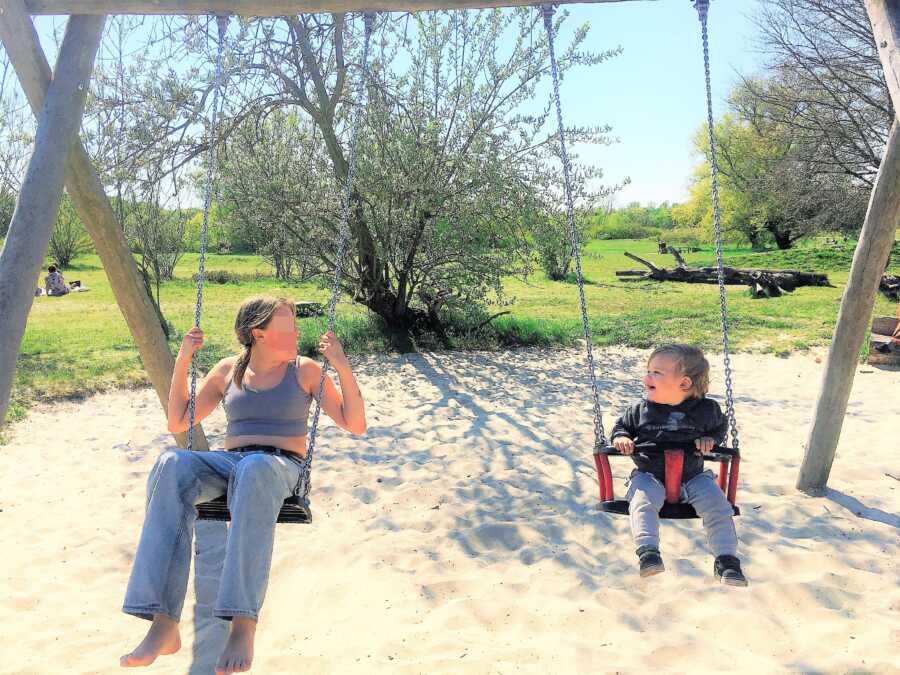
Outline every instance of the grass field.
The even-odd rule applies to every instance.
[[[65,272],[67,280],[79,279],[92,291],[58,298],[35,298],[19,357],[10,418],[20,417],[32,401],[77,397],[108,388],[147,384],[140,359],[97,257],[84,256]],[[646,347],[665,340],[687,341],[714,350],[720,343],[718,290],[712,285],[620,281],[614,271],[641,267],[623,256],[626,250],[662,266],[673,266],[672,257],[658,255],[653,240],[590,241],[585,247],[586,296],[594,343]],[[830,339],[853,251],[852,244],[827,246],[814,241],[805,247],[785,252],[752,253],[749,249],[727,249],[725,264],[752,267],[791,268],[828,273],[834,288],[802,288],[779,299],[752,300],[744,287],[727,288],[733,348],[778,353],[826,345]],[[494,330],[457,341],[460,348],[489,348],[512,344],[570,345],[582,335],[576,284],[568,282],[550,282],[540,273],[526,280],[508,279],[505,284],[510,314],[494,321]],[[283,294],[296,299],[326,301],[329,290],[310,284],[287,285],[272,278],[271,269],[257,256],[212,255],[207,258],[207,271],[227,270],[241,279],[236,283],[210,283],[205,287],[203,327],[208,338],[203,361],[208,364],[237,349],[231,329],[235,311],[242,298],[257,293]],[[162,309],[176,331],[170,346],[176,351],[179,338],[193,323],[197,255],[187,254],[176,269],[176,279],[162,286]],[[338,307],[338,333],[351,353],[385,350],[387,340],[375,329],[364,307],[343,302]],[[301,320],[301,351],[310,350],[325,324],[323,319]],[[690,265],[714,264],[712,248],[685,255]],[[893,314],[894,308],[879,295],[875,314]],[[900,262],[900,250],[893,259]]]

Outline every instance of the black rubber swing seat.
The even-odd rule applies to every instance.
[[[665,519],[694,519],[699,517],[694,508],[690,504],[678,502],[680,503],[665,503],[659,513],[660,518]],[[600,507],[602,511],[620,515],[629,515],[629,502],[625,500],[608,500],[601,503]],[[732,505],[734,516],[740,516],[740,510],[738,506]]]
[[[664,454],[666,463],[666,474],[665,478],[666,500],[659,513],[661,519],[693,519],[699,517],[694,508],[689,504],[680,501],[680,493],[684,453],[696,451],[693,443],[666,442],[659,445],[652,443],[640,443],[635,446],[635,454]],[[629,502],[625,500],[615,500],[610,466],[607,456],[624,456],[613,446],[606,446],[594,450],[595,467],[597,471],[600,494],[600,509],[605,512],[622,515],[629,515]],[[739,473],[740,453],[735,449],[717,445],[712,452],[704,455],[704,461],[718,461],[720,465],[718,484],[725,494],[732,507],[735,516],[740,515],[740,510],[736,503],[736,493]]]
[[[301,497],[295,495],[286,499],[281,508],[277,519],[277,523],[304,524],[310,524],[312,520],[311,510],[308,504],[304,503]],[[231,517],[225,495],[216,499],[197,505],[198,515],[198,520],[230,521]]]

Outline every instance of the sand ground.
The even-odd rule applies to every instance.
[[[737,412],[743,457],[738,530],[749,589],[729,589],[716,584],[699,521],[664,523],[661,543],[669,571],[645,581],[637,576],[627,519],[598,513],[592,446],[591,404],[582,352],[529,350],[495,353],[433,354],[355,359],[354,364],[368,406],[369,432],[355,439],[325,421],[313,472],[313,525],[279,525],[269,590],[258,633],[255,673],[347,673],[828,672],[900,672],[900,372],[859,366],[828,493],[816,499],[796,492],[794,486],[823,367],[811,356],[739,355],[734,359]],[[158,453],[171,445],[158,401],[151,390],[115,392],[33,411],[0,450],[0,496],[2,673],[118,673],[118,657],[139,641],[147,624],[119,612],[142,517],[146,477]],[[208,615],[216,580],[203,568],[190,586],[183,623],[184,649],[149,668],[154,673],[210,673],[224,636],[224,624]],[[623,406],[638,395],[646,351],[605,348],[597,352],[607,430]],[[223,525],[205,525],[197,544],[212,551],[223,537]],[[221,439],[225,419],[220,409],[204,424],[213,442]],[[723,391],[721,366],[712,354],[714,395]],[[613,465],[619,493],[630,464],[620,460]]]

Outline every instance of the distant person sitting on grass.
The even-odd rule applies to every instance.
[[[67,294],[70,290],[64,279],[62,274],[55,265],[48,266],[48,274],[45,278],[45,285],[46,295],[51,296],[61,296]]]
[[[727,420],[716,401],[706,397],[709,381],[709,365],[701,350],[687,345],[671,344],[658,347],[651,353],[643,382],[647,397],[633,405],[619,418],[612,432],[612,443],[622,454],[631,455],[637,467],[630,476],[628,494],[631,524],[641,578],[665,571],[659,548],[659,512],[665,501],[665,465],[663,457],[635,454],[635,443],[695,442],[696,454],[685,453],[681,489],[683,499],[692,505],[702,518],[714,557],[714,574],[724,585],[747,586],[737,554],[738,544],[731,506],[712,473],[704,470],[703,454],[710,453],[715,446],[724,442],[727,432]]]

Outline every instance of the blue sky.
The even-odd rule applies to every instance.
[[[612,125],[612,136],[620,141],[610,147],[579,148],[580,161],[604,169],[604,184],[616,184],[628,176],[632,182],[617,194],[615,202],[618,207],[633,201],[644,203],[677,202],[686,199],[689,179],[699,158],[693,153],[691,139],[706,117],[706,110],[699,20],[690,0],[651,0],[565,6],[572,14],[563,29],[563,43],[568,32],[587,21],[591,25],[587,48],[598,53],[622,45],[623,54],[598,66],[570,72],[562,85],[563,111],[569,125]],[[759,0],[712,0],[709,26],[715,115],[722,115],[726,96],[738,78],[736,72],[749,73],[758,69],[762,57],[756,52],[753,19]],[[50,59],[54,51],[49,27],[62,21],[43,19],[37,23]]]
[[[682,201],[687,195],[688,179],[699,158],[692,154],[691,138],[706,117],[700,25],[690,0],[660,0],[656,2],[630,2],[568,6],[572,13],[569,28],[587,21],[592,25],[589,40],[592,51],[601,51],[620,45],[625,49],[620,56],[593,68],[571,73],[562,85],[563,111],[570,124],[609,124],[620,143],[580,153],[582,161],[604,169],[604,183],[616,183],[629,176],[632,182],[616,195],[616,204],[621,206],[633,201],[647,202]],[[752,73],[760,64],[752,20],[758,0],[712,0],[709,25],[715,115],[722,114],[725,98],[737,79],[736,72]]]

